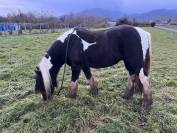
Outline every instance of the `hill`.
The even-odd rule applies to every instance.
[[[166,9],[160,9],[154,10],[147,12],[143,13],[131,14],[124,13],[120,11],[116,11],[108,10],[100,8],[90,8],[92,9],[87,9],[81,12],[77,13],[77,15],[84,16],[94,16],[107,18],[112,19],[114,20],[122,17],[127,16],[131,18],[135,18],[139,20],[156,19],[162,18],[166,19],[165,18],[169,19],[167,18],[177,18],[177,9],[170,9],[172,10]]]
[[[99,8],[90,8],[92,9],[87,9],[76,14],[76,15],[81,16],[91,16],[102,17],[111,19],[115,19],[119,18],[123,16],[125,16],[125,14],[120,11],[116,11],[110,10]]]
[[[159,18],[163,19],[161,18],[166,19],[173,18],[177,18],[177,9],[172,10],[164,9],[160,9],[156,10],[153,10],[149,12],[139,14],[135,14],[131,15],[132,19],[133,17],[140,20],[143,20],[154,19],[152,20],[157,19],[161,19]]]

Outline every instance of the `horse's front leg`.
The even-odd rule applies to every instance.
[[[75,98],[77,96],[78,84],[78,79],[81,71],[81,67],[77,65],[73,65],[71,66],[72,74],[71,81],[69,89],[70,89],[69,92],[68,96],[72,98]]]
[[[91,73],[91,71],[89,67],[83,67],[83,71],[85,75],[87,80],[88,80],[89,83],[91,88],[90,93],[94,96],[96,96],[98,93],[98,84],[94,79]]]

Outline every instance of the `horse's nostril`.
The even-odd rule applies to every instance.
[[[52,96],[51,94],[52,93],[48,94],[44,91],[45,92],[41,92],[44,102],[45,101],[49,100]]]
[[[46,101],[47,101],[48,98],[47,98],[46,94],[42,94],[43,100]]]

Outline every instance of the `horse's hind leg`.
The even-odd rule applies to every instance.
[[[149,77],[145,76],[142,68],[139,74],[139,78],[143,86],[143,106],[146,107],[150,107],[153,102],[152,99],[152,90],[151,92]]]
[[[74,66],[71,66],[72,72],[72,76],[71,80],[69,93],[68,96],[72,98],[75,98],[77,95],[78,85],[78,81],[77,81],[79,77],[81,71],[81,67],[76,65],[72,65]]]
[[[90,93],[94,96],[96,96],[98,93],[98,84],[94,79],[92,75],[89,67],[83,67],[83,71],[89,83],[91,88]]]
[[[122,97],[125,99],[130,100],[128,99],[132,99],[134,91],[134,87],[135,75],[131,75],[131,77],[129,74],[128,79],[128,84],[126,89]]]

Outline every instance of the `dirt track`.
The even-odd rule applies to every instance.
[[[177,30],[175,29],[168,28],[160,26],[156,26],[156,28],[169,31],[177,33]]]

